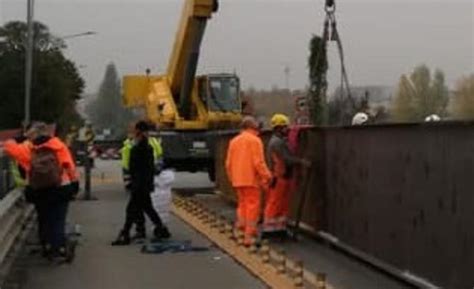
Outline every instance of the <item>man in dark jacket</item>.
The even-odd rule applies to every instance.
[[[112,245],[126,245],[130,244],[130,230],[133,224],[141,212],[144,212],[155,225],[153,233],[156,239],[166,239],[171,236],[167,228],[162,222],[158,214],[153,207],[150,194],[154,189],[154,170],[155,172],[153,149],[149,144],[148,139],[148,123],[141,121],[135,125],[135,139],[136,143],[131,150],[130,157],[129,171],[131,178],[131,199],[127,208],[125,224],[117,240],[112,243]]]

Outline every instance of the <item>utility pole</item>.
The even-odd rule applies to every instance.
[[[25,75],[25,91],[24,124],[25,128],[29,123],[30,125],[31,117],[30,112],[32,77],[33,62],[34,32],[34,0],[27,0],[27,35],[26,52]]]

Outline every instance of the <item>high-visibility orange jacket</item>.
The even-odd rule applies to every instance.
[[[249,129],[243,131],[237,136],[230,141],[226,160],[226,170],[233,187],[257,187],[268,184],[271,180],[272,176],[265,162],[263,144],[256,131]]]
[[[32,153],[35,148],[46,147],[56,152],[57,157],[61,167],[63,168],[62,183],[66,184],[77,180],[76,167],[69,150],[63,142],[55,137],[53,137],[38,145],[35,145],[28,141],[21,143],[17,143],[13,140],[9,140],[4,143],[4,152],[17,161],[22,168],[24,168],[28,177],[31,167],[31,161]]]

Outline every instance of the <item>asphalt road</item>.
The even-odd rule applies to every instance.
[[[27,279],[24,288],[33,289],[113,289],[186,289],[190,288],[205,289],[253,289],[266,288],[263,284],[239,265],[230,257],[211,245],[211,243],[181,221],[175,218],[171,218],[169,226],[175,240],[192,240],[193,245],[210,247],[210,251],[204,252],[182,253],[144,254],[140,252],[141,246],[137,244],[124,247],[113,247],[108,244],[115,238],[123,223],[125,206],[127,198],[120,182],[103,181],[117,179],[117,162],[97,163],[98,167],[94,173],[93,194],[98,197],[99,201],[77,201],[72,203],[69,215],[69,222],[80,224],[83,236],[77,249],[77,256],[73,264],[57,266],[49,264],[38,256],[30,256],[26,263]],[[147,229],[151,230],[150,222]],[[103,178],[99,175],[106,174]]]
[[[115,161],[98,161],[93,172],[93,195],[99,197],[98,201],[86,202],[82,201],[73,203],[70,212],[70,221],[81,225],[84,236],[78,249],[78,256],[73,265],[51,266],[34,256],[28,264],[28,279],[26,288],[31,289],[87,288],[94,289],[110,288],[119,289],[172,289],[176,288],[217,289],[242,289],[265,288],[263,284],[218,249],[211,247],[210,252],[176,254],[148,255],[140,253],[140,245],[119,248],[109,246],[109,242],[115,238],[123,223],[125,202],[127,198],[122,188],[119,163]],[[288,255],[296,259],[302,259],[309,270],[327,272],[329,281],[339,289],[398,289],[411,288],[369,268],[358,262],[312,240],[305,239],[298,243],[290,242],[276,245],[285,248]],[[208,191],[214,185],[208,181],[206,173],[177,173],[174,187],[179,190],[189,190]],[[207,240],[176,218],[172,218],[170,228],[176,240],[191,240],[196,245],[212,246]],[[234,217],[234,208],[214,195],[203,194],[194,196],[204,199],[209,206],[229,217]]]

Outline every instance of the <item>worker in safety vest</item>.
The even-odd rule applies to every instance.
[[[25,178],[22,175],[18,164],[14,161],[13,160],[10,164],[10,171],[14,180],[15,188],[23,188],[25,187],[27,183]]]
[[[77,141],[79,134],[77,127],[74,125],[72,126],[71,126],[65,138],[65,144],[70,148],[72,148],[73,147],[75,142]]]
[[[123,143],[121,151],[121,162],[123,175],[123,179],[125,186],[126,191],[130,194],[131,186],[131,178],[129,170],[130,160],[130,154],[133,147],[135,143],[134,137],[135,129],[135,124],[131,124],[129,127],[127,139]],[[137,215],[137,219],[135,221],[136,230],[136,234],[130,238],[133,240],[137,240],[146,238],[146,229],[144,212],[140,211]],[[148,144],[152,147],[153,151],[154,161],[158,170],[158,164],[161,160],[163,152],[160,140],[154,137],[148,137]],[[127,210],[130,210],[130,200],[127,206]]]
[[[15,186],[15,188],[25,188],[27,184],[26,175],[25,169],[18,164],[14,159],[10,159],[10,172],[13,178]],[[19,144],[24,143],[24,141],[26,145],[27,141],[29,144],[27,145],[31,145],[28,139],[23,130],[22,130],[21,134],[18,136],[14,138],[15,142]]]
[[[267,151],[267,158],[272,173],[275,178],[270,187],[267,193],[264,214],[263,232],[261,237],[279,237],[283,238],[287,236],[286,230],[291,191],[291,180],[295,165],[302,165],[306,167],[310,167],[310,162],[306,160],[295,157],[289,150],[287,138],[289,131],[290,120],[285,114],[275,114],[271,119],[271,126],[273,130],[272,136],[268,144]]]
[[[244,245],[251,245],[258,232],[257,226],[260,213],[260,192],[261,186],[268,187],[271,182],[272,176],[265,162],[263,144],[258,135],[258,123],[252,116],[245,116],[242,122],[242,129],[241,133],[230,141],[227,153],[226,162],[226,169],[229,179],[237,194],[238,201],[237,214],[236,229],[244,232]]]
[[[130,199],[127,208],[125,223],[116,240],[112,242],[111,246],[119,246],[128,245],[132,242],[129,233],[132,226],[138,219],[138,214],[146,213],[150,220],[154,223],[155,227],[153,231],[155,238],[159,240],[164,239],[168,239],[171,235],[167,227],[164,225],[155,209],[154,209],[150,195],[154,188],[154,177],[156,170],[156,164],[154,161],[154,149],[149,143],[148,135],[149,125],[143,121],[139,121],[135,126],[135,142],[130,150],[129,167],[131,178],[131,188]]]

